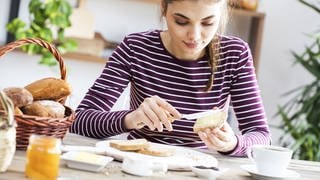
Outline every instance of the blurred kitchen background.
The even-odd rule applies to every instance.
[[[281,120],[280,116],[275,116],[278,106],[283,104],[287,101],[289,97],[283,97],[283,94],[301,85],[306,84],[314,79],[300,66],[293,66],[294,59],[290,51],[302,52],[304,48],[311,40],[306,34],[316,31],[319,26],[319,20],[315,12],[304,6],[296,0],[259,0],[259,5],[256,12],[263,16],[259,39],[257,59],[259,59],[257,74],[263,100],[269,121],[270,125],[277,125]],[[86,0],[86,7],[94,15],[94,31],[100,33],[104,38],[113,42],[120,42],[126,34],[134,32],[144,31],[157,28],[163,28],[164,26],[160,19],[160,9],[157,3],[139,0]],[[38,56],[28,56],[20,52],[14,52],[0,58],[0,75],[1,79],[0,88],[11,86],[22,86],[39,78],[51,76],[59,77],[59,69],[56,67],[50,67],[38,65]],[[68,80],[71,84],[73,88],[73,93],[70,99],[70,106],[75,109],[82,98],[95,79],[100,73],[105,64],[104,60],[93,60],[74,57],[67,57],[65,61],[68,67]],[[251,38],[250,29],[252,25],[251,22],[252,15],[235,15],[231,17],[231,23],[228,27],[227,33],[239,36],[247,41]],[[0,45],[5,44],[7,39],[6,25],[8,22],[10,7],[10,0],[2,0],[0,8]],[[18,17],[28,22],[28,6],[29,0],[21,0],[19,10]],[[113,109],[126,108],[128,98],[125,93]],[[272,134],[273,144],[277,144],[281,133],[277,128],[272,128]],[[70,1],[71,4],[76,4],[76,1]],[[251,39],[252,43],[257,40]]]

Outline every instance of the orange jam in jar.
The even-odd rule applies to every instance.
[[[25,173],[27,177],[33,180],[52,180],[57,179],[59,171],[60,158],[61,150],[60,151],[61,140],[54,137],[36,135],[32,134],[29,139],[29,144],[27,150],[27,154],[26,152],[27,157]]]

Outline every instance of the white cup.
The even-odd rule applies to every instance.
[[[122,165],[122,170],[127,173],[139,176],[152,176],[156,174],[165,174],[167,171],[168,167],[166,163],[159,162],[155,162],[149,159],[140,158],[130,157],[124,157]]]
[[[273,176],[281,176],[281,177],[286,175],[286,171],[292,157],[292,155],[293,151],[290,149],[282,147],[269,145],[253,145],[252,147],[248,149],[247,154],[248,158],[250,158],[255,163],[258,173],[260,173],[264,175]]]

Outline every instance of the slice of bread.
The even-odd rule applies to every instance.
[[[166,157],[174,155],[175,151],[174,149],[164,148],[160,147],[156,147],[151,145],[151,146],[147,147],[149,148],[144,148],[138,151],[138,153],[154,156]]]
[[[227,115],[227,113],[223,111],[219,111],[221,112],[215,112],[207,116],[200,118],[197,119],[193,127],[193,131],[197,133],[199,131],[201,131],[207,128],[212,128],[221,127],[226,119]]]
[[[111,140],[110,143],[110,147],[116,148],[116,149],[124,151],[137,151],[142,149],[145,148],[149,147],[149,142],[145,139],[133,139],[131,140]]]

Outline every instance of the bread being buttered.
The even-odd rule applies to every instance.
[[[207,128],[212,128],[221,127],[226,119],[227,115],[226,112],[222,111],[218,111],[220,112],[215,112],[207,116],[200,118],[197,119],[193,127],[193,131],[197,133],[199,131],[205,130]]]

